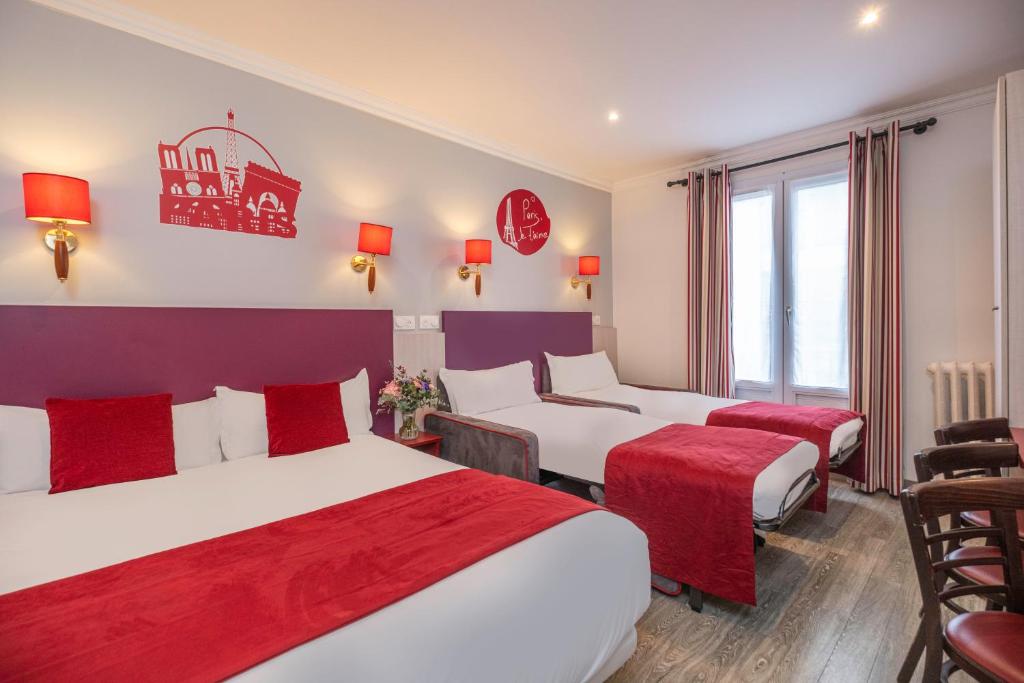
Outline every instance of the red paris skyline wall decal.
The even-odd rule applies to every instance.
[[[176,144],[157,144],[162,184],[159,206],[161,223],[289,238],[296,237],[295,211],[301,188],[299,181],[285,175],[271,153],[254,137],[236,128],[234,111],[228,110],[227,125],[202,127],[187,134]],[[219,170],[217,154],[213,146],[194,146],[191,150],[184,144],[193,136],[214,131],[224,131],[224,167]],[[238,155],[238,135],[246,138],[262,151],[272,168],[248,159],[244,169],[240,167]]]
[[[543,204],[536,194],[524,189],[517,189],[508,193],[501,201],[497,209],[496,224],[500,240],[523,255],[533,255],[544,246],[550,234],[550,220]]]

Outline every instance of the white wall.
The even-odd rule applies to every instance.
[[[993,95],[977,94],[900,114],[905,123],[935,112],[940,122],[925,135],[902,134],[902,203],[905,293],[905,473],[912,475],[911,454],[932,443],[932,392],[925,366],[935,360],[992,360],[994,345],[992,311],[992,149]],[[620,375],[627,381],[683,386],[685,382],[684,344],[685,288],[685,188],[666,189],[665,180],[681,177],[682,168],[615,186],[612,199],[613,251],[616,260],[615,317],[618,334]],[[732,165],[783,154],[845,138],[844,129],[862,130],[868,121],[859,121],[764,143],[722,155]],[[817,164],[831,157],[820,154],[775,170],[799,168],[800,164]]]
[[[610,194],[567,181],[155,43],[19,0],[3,0],[0,11],[0,303],[192,306],[353,307],[393,308],[397,314],[435,313],[444,308],[594,311],[611,325]],[[253,134],[274,154],[286,174],[303,182],[296,213],[297,239],[287,239],[160,224],[157,142],[173,142],[201,126],[222,125],[229,107],[236,112],[238,128]],[[51,254],[40,243],[45,228],[24,220],[21,172],[56,172],[90,180],[94,223],[78,230],[83,245],[71,260],[71,278],[63,287],[54,278]],[[529,188],[541,198],[552,221],[552,237],[538,253],[524,257],[500,242],[494,218],[501,198],[515,188]],[[388,224],[395,228],[392,256],[379,258],[377,292],[370,297],[365,278],[350,269],[360,221]],[[483,297],[475,298],[472,284],[455,277],[467,236],[493,239],[493,265],[484,267]],[[593,302],[568,285],[580,253],[602,256],[602,275],[595,282]],[[202,141],[215,146],[222,166],[223,132]]]

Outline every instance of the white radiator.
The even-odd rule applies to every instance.
[[[932,362],[927,367],[927,371],[932,375],[934,410],[934,422],[937,427],[953,422],[990,417],[994,417],[994,374],[992,362]]]

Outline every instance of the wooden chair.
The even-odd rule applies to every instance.
[[[1002,476],[1002,468],[1015,467],[1019,462],[1019,450],[1016,443],[989,443],[971,439],[971,441],[928,448],[915,455],[914,461],[918,482],[930,481],[940,476],[948,480],[983,476],[998,477]],[[987,526],[991,524],[986,511],[968,511],[950,521],[953,528],[965,525],[978,526]],[[1018,527],[1024,531],[1024,510],[1018,513]]]
[[[964,421],[952,423],[936,429],[934,435],[937,446],[980,441],[987,441],[1012,440],[1012,435],[1007,417],[999,417]]]
[[[901,492],[901,502],[923,603],[923,622],[897,680],[909,682],[923,648],[925,652],[924,682],[946,681],[951,672],[959,669],[980,681],[1024,681],[1024,570],[1015,512],[1024,508],[1024,479],[983,477],[970,479],[937,480],[917,484]],[[968,566],[997,568],[1002,571],[1003,582],[993,585],[948,583],[947,577],[951,571],[964,571]],[[977,509],[988,510],[996,525],[984,527],[963,527],[937,531],[939,518]],[[943,544],[954,540],[957,546],[972,538],[993,539],[986,557],[949,557],[942,552]],[[954,601],[970,595],[999,600],[1007,611],[968,612]],[[943,606],[957,613],[943,629],[941,611]],[[943,663],[943,652],[950,658]]]

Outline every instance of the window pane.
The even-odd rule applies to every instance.
[[[738,381],[772,382],[771,356],[771,318],[773,251],[773,195],[768,190],[734,196],[732,203],[733,308],[732,312],[735,376]]]
[[[792,244],[791,249],[793,290],[791,327],[793,356],[793,385],[848,390],[847,283],[847,180],[833,180],[825,182],[819,180],[795,185],[792,194]]]

